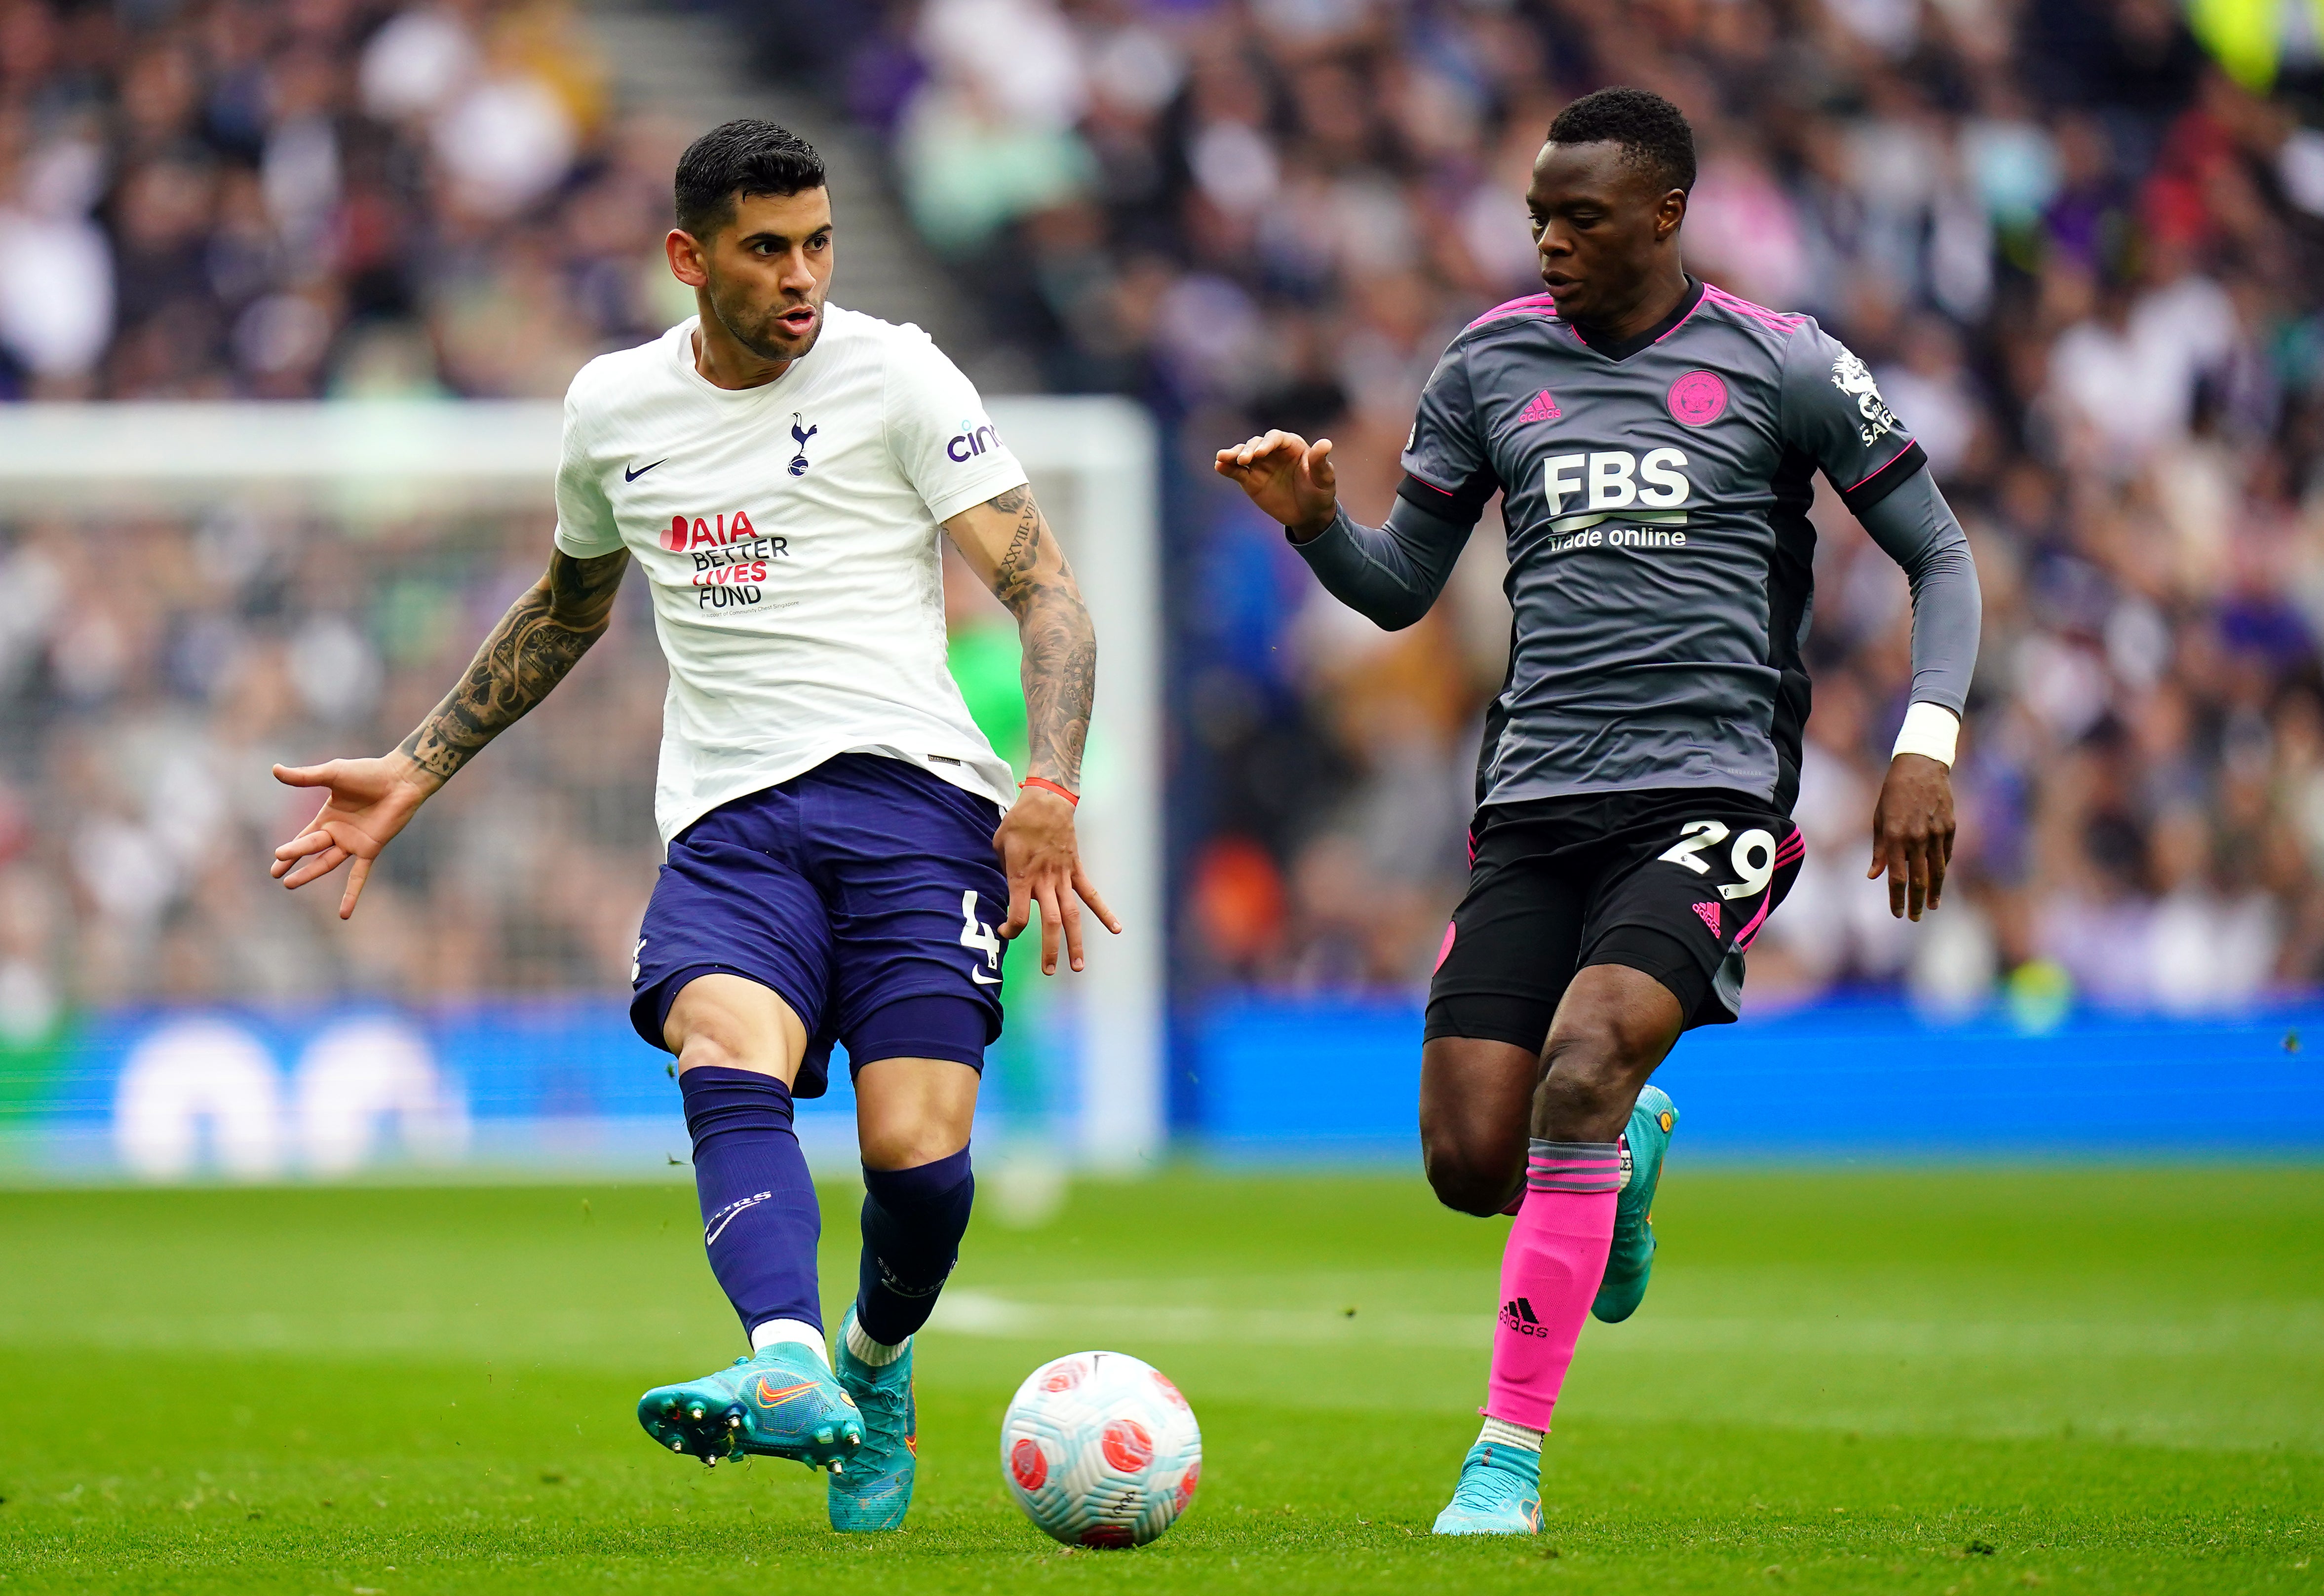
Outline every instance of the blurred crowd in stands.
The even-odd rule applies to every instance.
[[[1489,514],[1434,614],[1388,636],[1326,599],[1280,535],[1206,474],[1210,450],[1268,425],[1332,437],[1352,510],[1383,514],[1416,392],[1445,342],[1482,309],[1535,286],[1520,193],[1545,126],[1566,97],[1611,81],[1656,88],[1693,118],[1703,159],[1684,238],[1694,271],[1755,300],[1817,314],[1870,363],[1973,535],[1987,604],[1984,655],[1959,770],[1962,844],[1941,915],[1905,927],[1864,874],[1870,810],[1908,680],[1904,581],[1836,504],[1821,505],[1811,745],[1799,805],[1810,862],[1751,960],[1760,998],[1900,984],[1932,1004],[2100,1002],[2203,1010],[2324,978],[2324,34],[2275,26],[2303,8],[2214,0],[2200,40],[2164,0],[738,0],[727,13],[792,93],[822,95],[885,150],[909,213],[994,338],[1050,389],[1128,392],[1153,404],[1171,438],[1172,831],[1180,990],[1414,988],[1459,891],[1480,715],[1506,662],[1499,526]],[[251,863],[297,818],[266,761],[386,747],[418,717],[543,556],[546,516],[355,527],[252,514],[88,527],[18,518],[0,530],[0,1034],[80,997],[619,989],[654,859],[648,793],[661,678],[636,607],[531,726],[455,782],[396,851],[348,936],[316,936],[330,904],[273,893]],[[582,14],[488,0],[404,9],[359,0],[0,2],[0,383],[22,398],[558,393],[582,359],[688,313],[658,264],[671,161],[692,127],[615,116]]]
[[[504,604],[538,576],[549,545],[547,503],[537,515],[360,523],[253,512],[190,520],[8,515],[0,527],[0,1051],[39,1039],[69,1004],[217,996],[280,1001],[343,992],[450,997],[506,990],[620,990],[655,860],[649,795],[663,678],[641,612],[633,612],[530,728],[448,791],[397,847],[353,925],[321,935],[334,904],[285,896],[261,874],[268,848],[314,807],[272,782],[268,763],[387,749],[447,687]],[[471,0],[408,7],[373,0],[7,0],[0,5],[0,396],[30,400],[480,396],[554,398],[591,355],[644,338],[692,309],[661,263],[670,170],[687,128],[612,114],[602,59],[579,16],[554,0]]]
[[[601,66],[579,19],[556,0],[472,0],[405,7],[379,0],[10,0],[0,7],[0,391],[17,397],[119,399],[415,395],[558,396],[581,360],[675,320],[656,265],[676,145],[656,125],[612,120]]]
[[[2036,1010],[2065,997],[2199,1010],[2324,978],[2324,710],[2316,648],[2324,606],[2324,42],[2308,6],[2218,0],[2188,17],[2167,0],[929,0],[838,6],[777,5],[766,59],[830,87],[887,145],[918,226],[1053,387],[1140,393],[1172,419],[1182,469],[1175,581],[1179,950],[1190,980],[1300,987],[1410,985],[1425,977],[1460,884],[1480,712],[1505,665],[1498,527],[1488,521],[1438,611],[1408,632],[1384,636],[1323,595],[1280,537],[1202,472],[1211,449],[1270,425],[1334,437],[1343,489],[1360,516],[1384,513],[1416,392],[1449,337],[1489,305],[1538,287],[1520,196],[1545,125],[1568,97],[1614,81],[1657,88],[1690,114],[1702,159],[1683,240],[1695,272],[1754,300],[1818,315],[1870,363],[1973,534],[1988,606],[1978,695],[1958,775],[1962,844],[1942,914],[1914,928],[1887,918],[1886,885],[1865,881],[1870,812],[1908,680],[1904,584],[1844,513],[1821,512],[1812,742],[1799,805],[1810,863],[1752,957],[1762,996],[1902,983],[1937,1005],[1982,1002],[2002,983]]]
[[[383,858],[352,922],[335,922],[341,877],[287,894],[264,873],[271,850],[314,813],[317,798],[276,783],[270,766],[390,750],[457,678],[484,633],[546,563],[548,515],[426,516],[364,523],[236,510],[194,518],[19,520],[0,567],[0,1053],[44,1037],[69,1005],[223,999],[286,1002],[352,993],[455,1003],[484,994],[624,990],[641,910],[658,862],[650,796],[665,678],[639,584],[624,592],[617,623],[551,699],[435,798]]]

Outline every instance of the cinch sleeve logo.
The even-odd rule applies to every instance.
[[[954,436],[946,445],[946,456],[955,463],[964,463],[1001,446],[996,429],[989,423],[978,424],[964,420],[961,431]]]
[[[1866,364],[1856,355],[1843,346],[1832,364],[1832,383],[1844,393],[1853,398],[1865,424],[1859,429],[1860,443],[1868,446],[1884,435],[1902,427],[1901,420],[1886,406]]]

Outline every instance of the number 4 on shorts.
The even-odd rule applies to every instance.
[[[964,890],[962,899],[963,928],[959,939],[961,945],[982,954],[992,973],[990,976],[980,971],[972,969],[972,978],[980,984],[994,984],[1000,978],[1003,945],[992,928],[980,922],[977,914],[979,893],[973,890]]]

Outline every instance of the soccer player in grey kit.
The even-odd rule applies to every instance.
[[[1871,877],[1887,873],[1893,912],[1917,919],[1940,901],[1955,831],[1949,770],[1978,646],[1980,595],[1968,543],[1914,443],[1859,359],[1806,317],[1765,309],[1686,274],[1679,240],[1696,168],[1691,129],[1667,100],[1637,88],[1609,88],[1572,102],[1553,122],[1526,195],[1546,292],[1499,306],[1455,337],[1427,383],[1402,460],[1406,475],[1384,527],[1357,525],[1337,504],[1330,445],[1275,430],[1218,454],[1217,467],[1278,521],[1332,594],[1386,628],[1408,626],[1428,611],[1488,500],[1501,495],[1515,624],[1509,675],[1485,723],[1469,888],[1447,930],[1429,995],[1422,1062],[1420,1124],[1426,1175],[1442,1202],[1476,1215],[1511,1212],[1484,1425],[1436,1532],[1524,1535],[1538,1529],[1540,1445],[1586,1314],[1626,1319],[1643,1297],[1655,1247],[1647,1215],[1676,1110],[1647,1079],[1684,1029],[1738,1018],[1745,953],[1796,876],[1804,844],[1791,820],[1811,692],[1801,653],[1812,606],[1812,477],[1819,470],[1910,581],[1914,614],[1910,704],[1872,820]]]

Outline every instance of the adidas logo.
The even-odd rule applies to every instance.
[[[1537,1319],[1528,1299],[1518,1297],[1504,1304],[1500,1309],[1499,1319],[1502,1325],[1518,1334],[1545,1339],[1549,1333]]]
[[[1562,412],[1550,392],[1545,389],[1538,392],[1519,414],[1517,420],[1520,425],[1561,419]]]
[[[1722,936],[1720,907],[1715,902],[1697,902],[1692,907],[1693,912],[1699,917],[1714,937]]]

